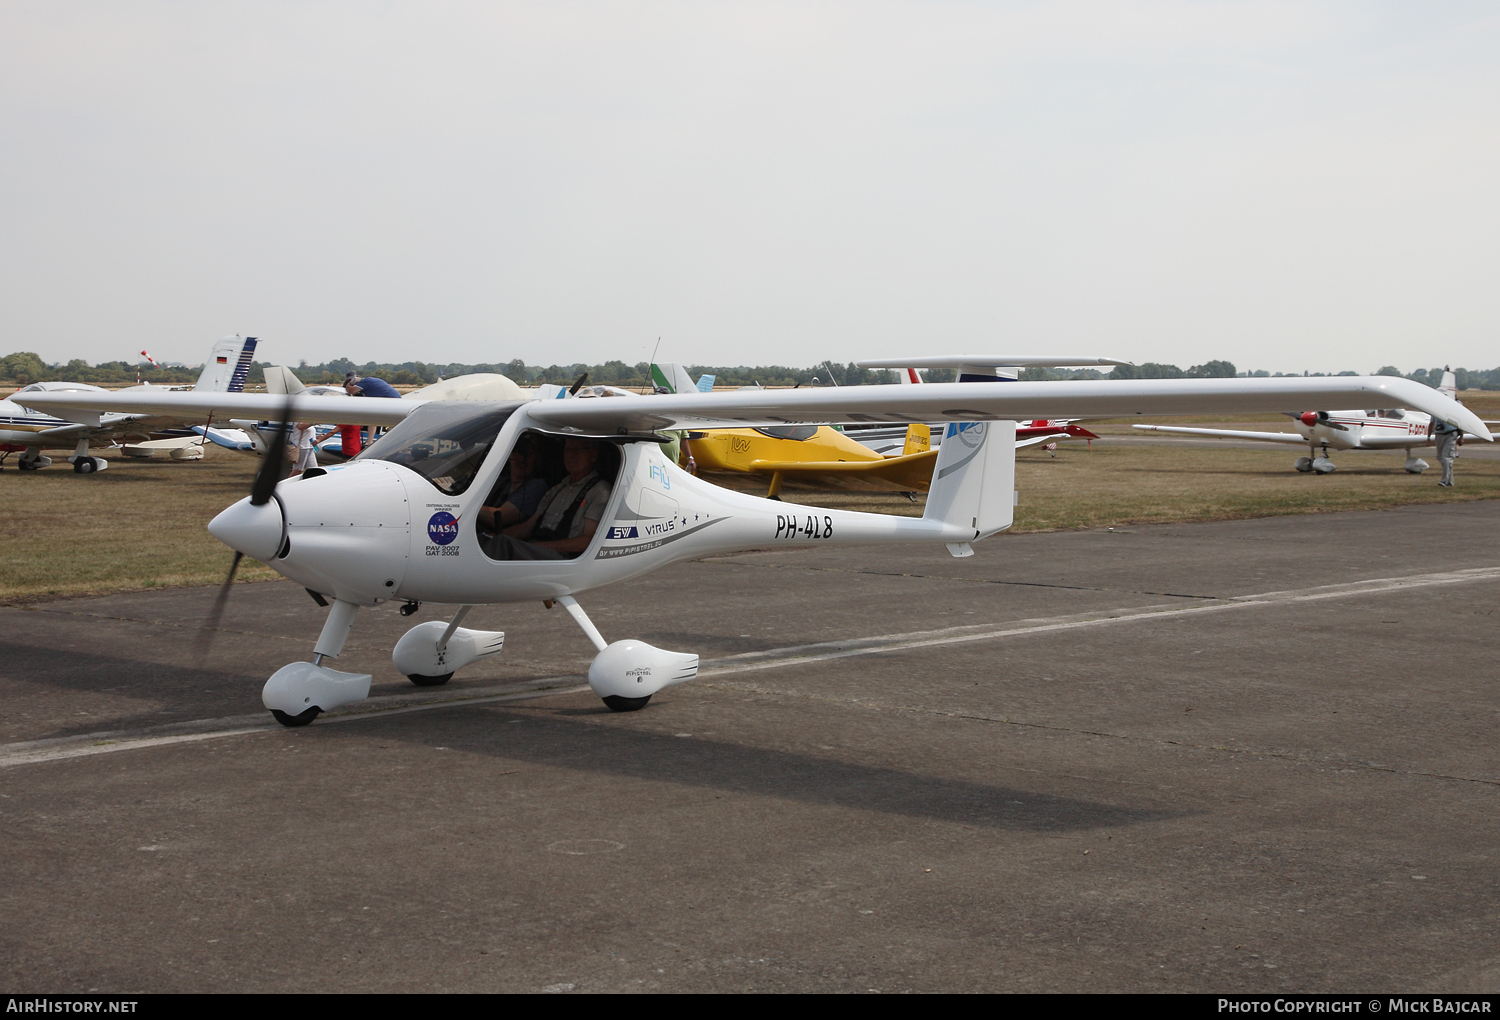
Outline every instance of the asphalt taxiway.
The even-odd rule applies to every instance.
[[[999,537],[958,561],[938,549],[782,550],[695,562],[580,598],[607,638],[633,637],[704,656],[701,680],[659,694],[642,713],[612,714],[581,684],[592,648],[562,611],[530,604],[476,609],[467,625],[508,631],[506,651],[433,690],[417,690],[392,670],[388,650],[407,625],[441,616],[433,606],[406,621],[390,606],[363,611],[338,666],[375,674],[371,700],[292,731],[267,722],[258,688],[279,665],[308,656],[324,612],[287,582],[238,585],[205,665],[192,641],[215,591],[189,588],[0,609],[0,917],[0,984],[15,991],[1185,990],[1223,992],[1500,990],[1500,768],[1494,752],[1500,700],[1494,649],[1500,590],[1500,503],[1484,502],[1375,512]]]

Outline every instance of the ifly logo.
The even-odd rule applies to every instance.
[[[620,539],[631,539],[640,537],[638,528],[634,526],[626,527],[617,527],[610,527],[607,538],[611,540]]]
[[[655,464],[650,466],[649,477],[660,482],[664,489],[670,489],[671,484],[663,466]]]
[[[440,511],[433,514],[429,520],[427,528],[430,541],[438,545],[447,545],[453,542],[458,536],[458,519],[446,511]]]

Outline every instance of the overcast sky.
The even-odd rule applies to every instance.
[[[264,359],[562,363],[646,359],[660,336],[662,361],[808,364],[916,352],[1065,352],[1192,365],[1215,357],[1274,371],[1500,365],[1500,20],[1494,4],[1337,2],[809,3],[147,3],[0,2],[0,353],[32,349],[48,360],[129,358],[144,347],[159,360],[201,361],[217,335],[258,334]]]

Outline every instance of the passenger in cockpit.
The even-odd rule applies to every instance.
[[[563,452],[563,463],[568,475],[546,492],[534,513],[527,519],[506,529],[493,540],[488,551],[494,559],[551,559],[572,558],[585,551],[594,536],[609,500],[612,485],[596,471],[600,458],[600,444],[592,439],[566,439]]]
[[[498,531],[526,520],[534,514],[548,490],[547,482],[537,475],[540,452],[539,445],[532,435],[523,435],[509,457],[507,474],[479,512],[478,525],[489,531]]]

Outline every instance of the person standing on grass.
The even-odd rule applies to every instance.
[[[287,432],[286,459],[294,464],[290,476],[300,475],[306,470],[317,467],[316,452],[314,444],[316,439],[316,423],[296,423]]]
[[[1456,455],[1456,450],[1462,433],[1460,429],[1448,423],[1434,420],[1432,428],[1433,440],[1439,462],[1442,466],[1442,476],[1438,484],[1443,487],[1453,487],[1453,466]]]

